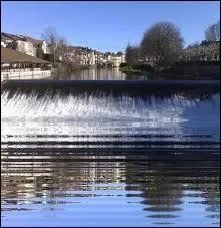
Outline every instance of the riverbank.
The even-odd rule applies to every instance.
[[[137,77],[142,77],[146,79],[150,79],[179,80],[213,80],[220,80],[220,62],[196,62],[194,63],[177,63],[172,66],[163,69],[162,68],[160,72],[156,73],[155,73],[153,68],[149,65],[145,64],[138,64],[133,67],[124,66],[119,68],[121,71],[126,74],[129,78],[135,75]]]

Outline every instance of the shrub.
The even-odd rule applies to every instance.
[[[123,63],[120,63],[119,67],[126,67],[127,65],[127,63],[125,62],[121,62]]]
[[[133,68],[133,69],[138,70],[149,72],[154,72],[154,70],[152,66],[148,64],[142,63],[138,63],[134,65]]]

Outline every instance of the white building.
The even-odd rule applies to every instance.
[[[50,54],[51,52],[51,50],[49,46],[46,42],[47,41],[43,41],[41,45],[42,51],[43,49],[44,54]]]
[[[96,61],[95,57],[95,53],[96,52],[92,51],[90,52],[89,52],[87,56],[88,58],[88,63],[90,66],[94,66],[95,64],[95,59]]]
[[[122,63],[125,62],[125,54],[121,55],[121,61]]]
[[[5,47],[5,49],[7,45],[6,45],[4,41],[1,41],[1,47]]]
[[[36,49],[33,44],[33,43],[25,41],[18,40],[17,42],[16,40],[16,50],[21,52],[32,56],[36,56]]]
[[[39,47],[41,47],[45,55],[51,54],[51,51],[49,45],[45,42],[47,41],[35,39],[31,37],[21,35],[17,35],[6,33],[1,33],[1,47],[5,47],[14,49],[21,52],[32,56],[36,56],[36,49]]]
[[[120,63],[122,62],[121,59],[122,59],[121,56],[112,56],[113,66],[115,67],[119,67]]]

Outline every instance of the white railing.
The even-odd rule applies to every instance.
[[[20,72],[23,71],[21,72],[28,71],[42,71],[41,68],[16,68],[14,69],[2,69],[1,72]]]
[[[36,69],[38,70],[26,71],[27,70],[23,71],[1,71],[1,81],[10,80],[28,79],[41,79],[46,78],[51,76],[51,71],[49,70],[42,70]]]

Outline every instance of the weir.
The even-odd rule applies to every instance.
[[[171,80],[156,80],[158,81],[150,80],[10,80],[2,84],[2,93],[8,90],[10,95],[15,93],[36,94],[40,97],[45,95],[50,96],[48,95],[54,96],[59,94],[62,96],[71,95],[80,95],[85,94],[89,96],[91,95],[100,97],[110,95],[116,97],[126,96],[135,97],[146,98],[152,96],[158,97],[160,98],[171,97],[175,95],[181,95],[187,98],[197,98],[204,99],[208,98],[211,94],[215,94],[220,92],[220,82],[215,80],[204,80],[200,81],[192,80],[185,80],[181,81]]]
[[[130,150],[148,148],[147,153],[150,149],[165,150],[176,150],[183,149],[183,151],[192,149],[215,150],[219,147],[219,128],[220,100],[219,96],[220,84],[216,81],[51,81],[9,81],[5,84],[1,94],[1,102],[2,148],[26,149],[58,148],[64,152],[68,149],[93,149],[118,148]]]

